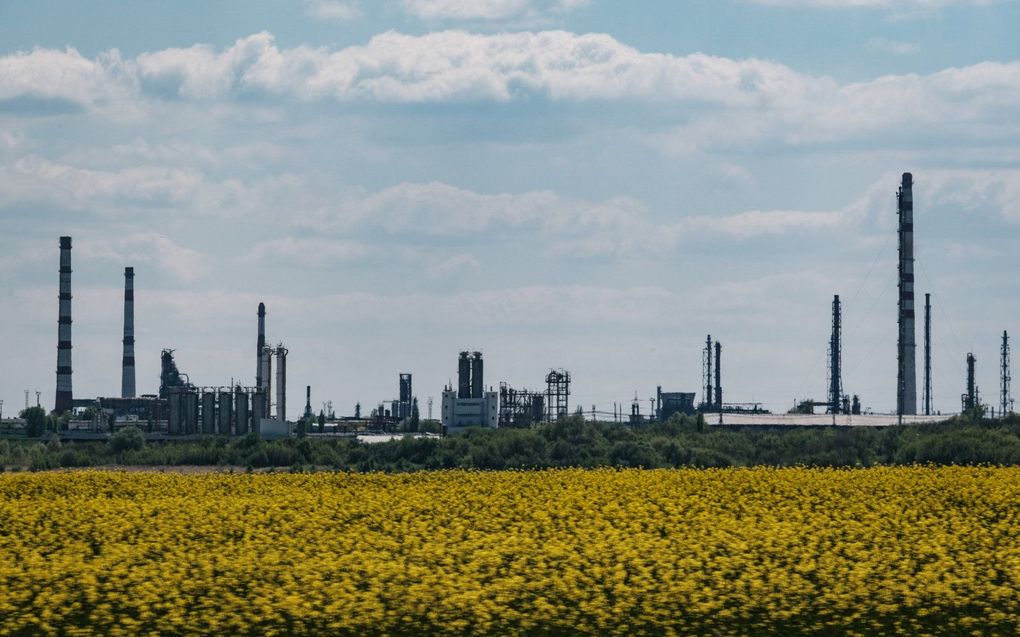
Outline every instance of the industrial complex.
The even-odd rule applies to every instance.
[[[599,420],[630,424],[667,420],[675,414],[711,414],[706,423],[730,425],[786,425],[809,424],[879,425],[921,421],[943,416],[932,412],[931,293],[924,294],[922,400],[918,409],[915,315],[913,176],[904,172],[897,194],[898,236],[898,263],[896,412],[892,414],[862,414],[860,396],[846,392],[843,381],[842,304],[838,293],[832,297],[825,398],[798,400],[787,414],[771,414],[754,402],[723,402],[722,343],[708,334],[702,354],[702,386],[697,391],[666,391],[657,386],[646,415],[641,412],[641,402],[636,395],[625,416],[623,404],[614,404],[612,413],[571,407],[572,376],[568,370],[553,367],[544,377],[544,388],[515,387],[504,380],[496,386],[485,384],[482,351],[461,351],[457,363],[457,383],[442,387],[440,416],[435,426],[443,433],[454,433],[470,427],[527,427],[575,414]],[[134,314],[135,268],[124,268],[123,349],[120,396],[75,398],[73,392],[72,335],[72,237],[59,237],[59,305],[57,347],[56,385],[53,412],[73,414],[68,432],[107,433],[131,423],[153,436],[245,435],[250,432],[269,438],[306,433],[318,435],[347,435],[370,431],[409,432],[422,430],[422,422],[431,421],[432,398],[428,398],[428,419],[422,419],[409,372],[399,373],[397,398],[374,403],[379,405],[363,416],[360,402],[351,415],[336,415],[328,402],[318,415],[311,407],[311,385],[306,385],[306,404],[300,417],[287,419],[287,349],[281,340],[274,346],[266,338],[267,310],[265,303],[258,303],[254,374],[250,382],[231,381],[209,386],[197,386],[177,366],[172,348],[163,348],[159,363],[159,393],[137,395]],[[1010,387],[1010,348],[1008,331],[1002,331],[1000,349],[1000,386],[997,404],[986,409],[1002,416],[1014,411]],[[984,407],[975,379],[976,356],[969,352],[960,406],[962,412]]]

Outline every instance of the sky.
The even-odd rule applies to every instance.
[[[0,0],[0,338],[5,344],[0,381],[5,416],[22,407],[26,388],[53,405],[56,360],[58,236],[73,236],[74,396],[120,395],[123,267],[134,266],[138,393],[157,392],[160,349],[175,348],[178,365],[199,386],[254,382],[257,303],[267,303],[267,339],[288,347],[288,416],[299,416],[308,384],[316,412],[329,400],[339,415],[397,397],[399,372],[411,372],[423,414],[455,375],[459,350],[484,352],[487,385],[539,389],[550,368],[567,368],[573,377],[571,404],[608,411],[639,396],[644,414],[656,389],[700,392],[705,335],[723,342],[723,399],[785,411],[798,399],[824,399],[832,298],[843,299],[843,387],[877,413],[896,409],[896,192],[902,172],[914,173],[918,307],[933,294],[933,399],[937,411],[957,411],[964,388],[966,352],[974,352],[983,400],[998,405],[1001,332],[1020,334],[1017,282],[1020,225],[1020,1],[1006,0],[387,0],[74,2]]]

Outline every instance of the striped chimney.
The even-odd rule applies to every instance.
[[[134,398],[136,395],[134,345],[134,272],[133,267],[126,267],[124,273],[125,280],[124,301],[123,355],[122,364],[122,398]]]
[[[59,304],[56,388],[54,407],[54,411],[58,413],[69,412],[72,408],[72,325],[71,302],[72,298],[71,289],[71,237],[64,236],[59,239],[60,253],[59,284]]]

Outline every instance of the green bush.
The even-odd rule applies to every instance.
[[[133,425],[124,428],[113,434],[108,442],[109,449],[115,454],[120,454],[129,451],[139,451],[145,447],[145,438],[143,432]]]

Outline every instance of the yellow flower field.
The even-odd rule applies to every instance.
[[[413,474],[183,474],[92,472],[0,475],[0,635],[17,634],[265,634],[690,634],[694,635],[889,634],[1011,635],[1020,632],[1020,468],[942,468],[687,470],[575,470],[486,473],[460,471]]]

